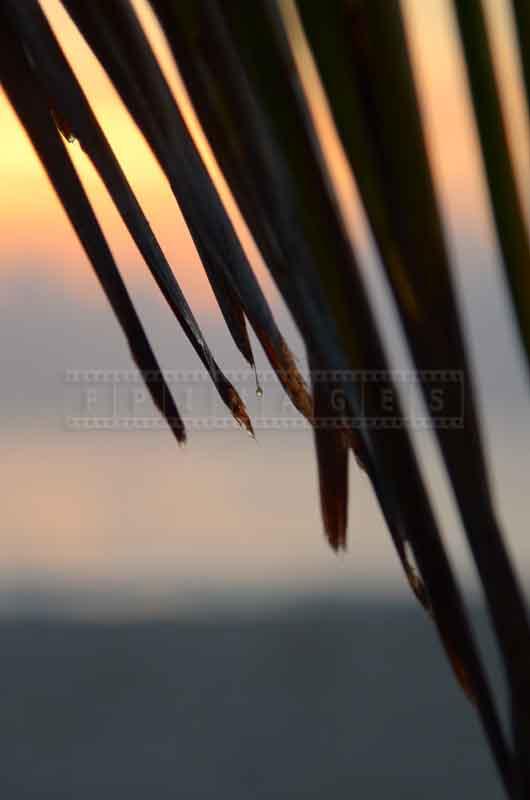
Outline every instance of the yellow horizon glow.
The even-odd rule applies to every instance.
[[[410,36],[432,159],[442,205],[453,224],[484,233],[489,220],[480,160],[476,148],[476,135],[462,79],[461,54],[446,0],[404,0],[403,4]],[[172,194],[156,162],[100,66],[58,0],[44,0],[43,7],[144,210],[192,306],[210,310],[216,305],[191,239]],[[3,134],[3,147],[0,153],[0,209],[3,247],[0,262],[0,274],[6,279],[17,270],[42,269],[48,277],[72,283],[87,299],[97,286],[85,256],[29,142],[5,98],[0,93],[0,122]],[[510,114],[511,141],[521,181],[528,178],[528,128],[517,70],[510,48],[510,28],[501,3],[488,1],[488,9],[505,105]],[[267,294],[272,284],[250,240],[194,116],[162,34],[145,0],[135,0],[135,5],[207,165],[236,224]],[[78,144],[70,145],[69,152],[93,204],[120,268],[134,284],[149,280],[148,271],[100,181]],[[326,110],[322,108],[319,129],[328,140],[323,142],[339,193],[349,202],[351,179],[340,152],[326,132]],[[355,231],[358,213],[352,204],[352,223]]]

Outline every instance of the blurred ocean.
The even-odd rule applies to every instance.
[[[352,462],[348,553],[336,557],[322,535],[311,433],[307,431],[259,431],[256,443],[239,431],[191,432],[188,447],[179,450],[167,431],[72,433],[64,428],[68,402],[65,370],[131,368],[121,337],[103,302],[94,297],[85,305],[66,285],[23,277],[0,286],[1,446],[2,525],[0,555],[0,679],[2,691],[0,790],[8,800],[36,797],[114,800],[162,798],[369,797],[445,798],[455,795],[500,798],[501,791],[474,711],[456,685],[429,620],[411,600],[366,476]],[[480,313],[470,320],[499,510],[522,580],[529,585],[530,555],[525,503],[528,492],[527,397],[508,322],[498,325],[502,303],[483,277],[472,282]],[[429,433],[413,433],[456,568],[472,604],[490,669],[500,687],[496,658],[486,628],[475,574]],[[157,301],[139,295],[142,312],[166,369],[197,368]],[[207,333],[224,365],[240,364],[220,328],[207,320]]]
[[[3,797],[15,800],[30,798],[125,800],[188,798],[330,798],[334,799],[403,797],[434,800],[470,796],[493,800],[503,797],[473,709],[454,682],[431,626],[421,610],[400,598],[330,594],[326,598],[290,593],[265,602],[245,594],[226,602],[205,601],[193,609],[167,608],[162,616],[126,622],[69,619],[67,602],[61,616],[34,611],[0,621],[2,705],[0,720],[0,786]],[[478,614],[479,630],[485,620]]]
[[[67,371],[132,369],[126,345],[72,232],[11,112],[0,98],[2,133],[0,204],[0,648],[0,796],[7,799],[92,800],[299,798],[345,799],[478,797],[491,800],[503,796],[474,711],[456,684],[429,619],[411,599],[367,480],[352,461],[348,553],[336,557],[323,538],[311,433],[292,429],[258,431],[257,443],[238,431],[191,432],[188,446],[180,451],[167,431],[71,433],[65,423],[79,397],[66,380]],[[428,138],[475,375],[499,516],[524,587],[530,587],[530,539],[528,535],[528,386],[506,298],[465,87],[448,3],[407,0],[403,5],[408,18]],[[238,371],[244,365],[223,326],[185,226],[165,184],[132,123],[55,0],[44,4],[79,69],[86,89],[222,368]],[[163,369],[194,370],[200,366],[154,285],[80,147],[69,148],[97,210]],[[430,433],[411,431],[455,569],[468,598],[492,679],[502,695],[502,683],[474,569]],[[411,368],[348,174],[322,127],[329,163],[394,367]],[[503,4],[489,0],[504,105],[511,114],[511,139],[526,210],[530,169],[526,112]],[[303,347],[256,253],[243,230],[250,257],[286,337],[303,364]],[[256,347],[258,369],[267,365]]]

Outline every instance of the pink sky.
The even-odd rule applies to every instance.
[[[263,434],[256,443],[239,433],[230,438],[230,469],[226,469],[226,436],[194,436],[186,452],[177,452],[170,435],[113,437],[49,436],[21,438],[18,431],[5,440],[9,455],[2,476],[6,489],[5,531],[0,569],[45,570],[82,578],[125,572],[168,577],[168,585],[176,586],[175,575],[203,581],[205,576],[236,575],[243,582],[307,580],[370,586],[375,573],[402,582],[369,485],[359,470],[352,468],[351,555],[337,560],[324,545],[310,435],[292,434],[292,440]],[[462,64],[447,0],[405,0],[404,5],[416,63],[432,158],[449,231],[462,237],[466,232],[488,243],[488,210],[467,100],[462,84]],[[0,152],[0,226],[1,230],[0,291],[5,293],[15,272],[39,272],[77,292],[74,312],[90,320],[91,302],[102,295],[74,233],[13,113],[0,93],[0,123],[4,142]],[[155,162],[103,74],[57,0],[42,2],[194,310],[208,313],[214,309],[212,295],[175,202]],[[24,303],[20,298],[6,324],[5,387],[15,389],[20,374],[36,372],[35,382],[50,376],[55,381],[66,357],[57,342],[72,339],[68,365],[97,365],[80,345],[81,335],[69,317],[57,334],[57,321],[42,315],[42,307],[55,308],[44,291],[34,304],[38,319],[24,328],[17,316]],[[518,435],[516,413],[513,440],[507,447],[505,407],[501,418],[490,415],[496,426],[491,441],[499,476],[505,476],[499,495],[519,564],[530,565],[530,546],[525,531],[525,438]],[[525,199],[529,184],[528,133],[517,66],[509,49],[511,33],[501,0],[488,0],[506,106],[510,113],[512,142]],[[78,145],[68,148],[90,195],[119,264],[130,284],[154,286],[148,272],[100,183]],[[363,237],[354,189],[323,104],[316,102],[315,113],[329,162],[355,237]],[[178,98],[183,93],[166,48],[143,0],[136,2]],[[500,339],[477,336],[488,348],[481,363],[494,372],[492,385],[503,387],[496,371],[507,359],[490,360],[491,349]],[[479,287],[487,290],[499,268],[493,257],[468,266],[483,270]],[[447,496],[441,496],[440,514],[446,530],[459,532]],[[175,365],[173,329],[169,327],[164,351],[169,369]],[[89,333],[87,348],[97,347],[106,334],[85,324],[80,330]],[[248,252],[266,288],[271,284],[252,247]],[[10,340],[17,340],[22,372],[15,372]],[[103,342],[113,352],[125,352],[119,330],[115,340]],[[61,311],[70,301],[71,291],[54,301]],[[504,354],[514,350],[506,324]],[[502,304],[502,297],[489,310],[492,320]],[[438,470],[429,476],[437,488],[441,482]],[[209,486],[208,502],[203,502],[202,485]],[[518,394],[526,399],[526,383]],[[481,279],[487,269],[490,283]]]

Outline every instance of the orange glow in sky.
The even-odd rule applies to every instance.
[[[186,226],[172,193],[156,161],[104,72],[58,0],[44,0],[43,7],[110,143],[160,243],[186,294],[196,307],[213,307],[215,302]],[[73,281],[84,293],[99,290],[80,245],[17,118],[4,96],[0,93],[0,123],[4,140],[0,158],[0,209],[2,233],[2,253],[0,257],[0,273],[7,274],[30,266],[60,280]],[[88,193],[119,266],[132,282],[152,281],[146,267],[94,169],[77,142],[68,146],[68,151]],[[238,213],[197,123],[161,32],[145,1],[141,0],[135,5],[203,156],[231,213],[238,221]],[[266,291],[270,288],[270,281],[240,221],[238,227]]]
[[[484,199],[481,166],[475,147],[475,133],[462,80],[462,64],[457,37],[446,0],[404,0],[403,6],[407,20],[435,173],[444,210],[454,225],[483,230],[487,224],[489,211]],[[183,288],[195,307],[209,308],[214,301],[183,219],[157,164],[100,67],[58,0],[44,0],[43,6],[91,102],[93,108]],[[2,237],[0,275],[23,269],[42,270],[60,280],[71,281],[88,293],[97,287],[80,246],[29,143],[4,97],[0,94],[0,122],[4,144],[0,152],[0,214]],[[487,0],[505,106],[510,115],[511,139],[521,182],[528,185],[528,132],[517,65],[511,54],[511,28],[502,2]],[[119,264],[130,281],[150,281],[147,270],[102,185],[78,144],[68,147]],[[134,2],[169,80],[224,198],[229,197],[194,118],[163,38],[145,0]],[[327,125],[325,109],[317,110],[317,119],[326,139],[325,148],[343,203],[351,203],[354,232],[358,216],[350,177],[341,153]],[[271,283],[246,233],[242,239],[267,292]],[[234,204],[229,200],[230,212],[241,230]]]

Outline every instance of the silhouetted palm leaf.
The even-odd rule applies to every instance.
[[[492,501],[473,382],[427,150],[399,0],[295,0],[299,15],[370,225],[416,369],[462,376],[466,404],[464,432],[433,425],[486,597],[510,689],[513,737],[506,738],[424,481],[406,426],[374,426],[381,382],[393,393],[396,418],[402,418],[398,393],[383,344],[382,321],[374,313],[325,163],[277,0],[151,0],[204,131],[250,231],[303,337],[311,373],[311,396],[272,315],[229,218],[129,0],[61,0],[114,85],[165,174],[185,218],[231,336],[248,364],[255,364],[245,324],[248,319],[293,404],[313,423],[324,528],[335,549],[346,545],[348,494],[348,453],[351,448],[370,479],[409,584],[434,621],[459,681],[477,708],[509,797],[530,797],[530,635],[525,602],[512,569]],[[166,299],[233,415],[251,431],[251,423],[236,391],[220,371],[125,176],[36,0],[0,0],[0,72],[5,91],[21,120],[89,256],[154,399],[182,441],[186,433],[91,208],[56,129],[76,136],[97,170]],[[499,242],[523,347],[530,353],[530,254],[527,230],[511,163],[481,0],[454,0]],[[526,0],[512,0],[530,115],[530,15]],[[433,424],[437,410],[429,404],[428,387],[420,381]]]
[[[311,415],[311,401],[302,378],[286,343],[280,333],[210,177],[204,165],[148,42],[130,5],[120,0],[92,4],[74,0],[64,0],[64,4],[86,37],[88,42],[105,68],[128,109],[142,131],[166,175],[188,225],[219,305],[236,344],[249,363],[254,363],[244,322],[247,317],[278,376],[296,407],[306,416]]]
[[[125,334],[134,360],[143,374],[148,389],[156,405],[167,420],[179,442],[184,442],[186,437],[182,421],[116,265],[84,191],[66,151],[41,86],[38,82],[27,52],[10,27],[5,5],[0,12],[0,32],[2,55],[0,62],[2,84],[44,166],[69,218],[91,261],[98,279]]]
[[[180,68],[209,138],[215,142],[219,160],[227,176],[237,173],[233,191],[258,242],[270,231],[283,248],[274,254],[272,240],[261,249],[301,329],[306,331],[311,363],[318,354],[320,369],[375,369],[386,373],[387,365],[354,258],[331,195],[308,116],[301,103],[301,89],[291,83],[297,80],[269,4],[219,4],[212,2],[177,6],[157,0],[156,7],[162,10]],[[485,687],[484,675],[476,675],[476,658],[464,618],[456,635],[461,606],[407,435],[403,430],[361,430],[361,458],[366,464],[409,578],[413,577],[405,559],[403,541],[409,539],[438,624],[445,631],[444,640],[447,645],[452,631],[450,650],[464,664],[468,682]],[[328,432],[316,432],[324,516],[330,540],[340,542],[345,500],[339,496],[344,480],[322,485],[322,475],[329,475],[326,458],[330,449],[341,454],[340,443],[322,445],[323,438],[337,438]],[[260,197],[272,199],[258,213],[249,208],[244,186],[260,186]],[[350,397],[350,416],[357,416],[360,383],[343,384]],[[372,383],[362,386],[366,411],[370,407]],[[498,723],[489,721],[493,739],[501,739]],[[237,153],[252,152],[252,158],[242,164]],[[340,455],[335,466],[341,476]],[[288,263],[278,262],[285,252]],[[223,112],[215,115],[215,102]],[[297,287],[302,279],[304,296]],[[210,119],[215,127],[211,136]]]
[[[94,164],[163,294],[176,316],[226,404],[239,422],[252,432],[252,427],[243,402],[234,388],[222,373],[209,350],[190,308],[142,211],[103,133],[38,4],[32,0],[12,4],[12,17],[31,56],[34,69],[47,95],[54,118],[66,137],[75,137]]]
[[[465,57],[492,205],[505,268],[527,357],[530,362],[530,247],[509,149],[483,10],[480,0],[454,0]],[[514,8],[519,10],[516,17],[522,44],[521,51],[526,75],[528,70],[528,42],[524,45],[524,38],[528,33],[528,4],[514,2]]]

